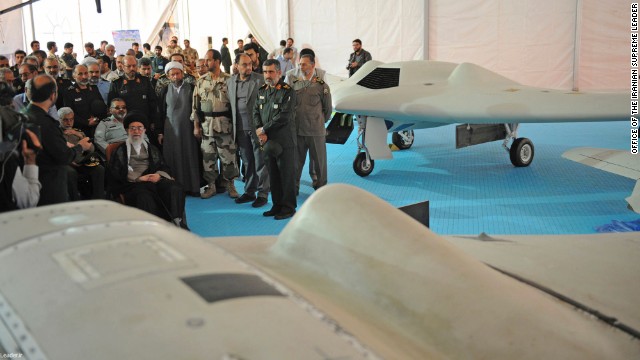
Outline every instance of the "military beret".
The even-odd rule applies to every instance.
[[[145,114],[135,111],[133,111],[128,113],[125,117],[123,121],[124,129],[128,129],[129,125],[134,122],[138,122],[142,123],[145,128],[148,128],[148,120]]]

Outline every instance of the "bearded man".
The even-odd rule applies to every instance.
[[[157,130],[158,134],[158,141],[163,147],[163,153],[168,166],[173,170],[173,174],[179,183],[183,185],[185,191],[192,196],[199,196],[200,180],[198,154],[198,142],[194,135],[194,124],[190,117],[191,113],[194,88],[192,84],[184,81],[184,71],[183,66],[180,62],[172,61],[165,66],[166,75],[170,82],[162,91],[160,96],[161,118],[165,120],[160,122]]]
[[[185,198],[182,186],[173,179],[159,149],[146,141],[144,139],[148,121],[144,114],[136,112],[131,112],[124,118],[124,123],[128,136],[126,141],[116,148],[108,164],[110,192],[117,195],[122,194],[126,205],[138,208],[165,219],[183,228],[187,228],[184,209]]]

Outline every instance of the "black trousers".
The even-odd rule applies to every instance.
[[[169,221],[176,218],[182,218],[184,213],[185,199],[185,195],[182,186],[174,180],[163,179],[156,183],[148,182],[135,183],[128,191],[124,193],[125,200],[125,204],[137,208],[155,215]]]
[[[281,154],[276,158],[265,153],[265,160],[269,175],[271,193],[273,205],[273,209],[278,210],[282,213],[289,213],[294,212],[297,206],[296,197],[296,177],[295,148],[285,148]]]

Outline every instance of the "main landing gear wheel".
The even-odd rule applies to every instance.
[[[414,133],[412,129],[407,131],[393,132],[392,135],[392,143],[396,146],[401,150],[409,149],[413,145],[414,141]]]
[[[361,177],[365,177],[369,175],[373,171],[374,165],[374,160],[372,159],[368,160],[365,152],[360,152],[356,157],[353,163],[353,168],[355,173]]]
[[[510,148],[510,159],[512,164],[516,167],[526,167],[530,165],[533,160],[534,156],[534,147],[532,142],[527,138],[516,138],[513,142]]]

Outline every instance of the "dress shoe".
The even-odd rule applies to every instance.
[[[249,193],[245,193],[239,197],[235,199],[235,202],[239,204],[250,202],[256,200],[256,196],[253,194]]]
[[[252,204],[252,207],[257,208],[261,207],[267,204],[267,198],[262,197],[258,197]]]
[[[273,208],[263,213],[263,216],[267,217],[274,216],[279,214],[281,210],[278,208]]]
[[[280,213],[274,216],[274,219],[277,220],[281,220],[285,219],[290,218],[295,214],[295,210],[291,212],[281,213]]]

